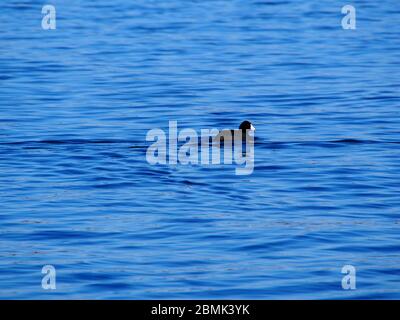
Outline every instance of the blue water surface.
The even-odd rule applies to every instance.
[[[342,29],[342,1],[186,0],[119,0],[109,1],[51,0],[57,11],[57,30],[41,29],[43,0],[4,0],[0,7],[0,298],[7,299],[235,299],[301,299],[400,299],[400,8],[398,0],[354,1],[357,22],[355,31]],[[178,121],[178,128],[235,128],[246,118],[256,126],[255,167],[252,175],[235,175],[236,165],[151,165],[146,161],[147,131],[156,128],[168,129],[168,121]],[[42,266],[53,265],[56,269],[56,290],[42,289]],[[342,290],[343,265],[356,267],[356,290]]]

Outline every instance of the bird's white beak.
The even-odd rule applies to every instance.
[[[250,130],[253,131],[255,131],[256,130],[254,126],[251,124]]]

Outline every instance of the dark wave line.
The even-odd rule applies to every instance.
[[[24,141],[4,142],[0,142],[0,145],[64,145],[107,144],[131,144],[130,148],[143,147],[135,145],[138,141],[111,139],[68,139],[66,140],[34,140]],[[400,144],[400,141],[365,140],[355,139],[349,138],[336,140],[320,141],[262,141],[258,138],[256,138],[255,143],[257,145],[276,146],[295,145],[299,145],[318,146],[326,144]]]
[[[324,141],[288,141],[276,142],[278,141],[272,142],[274,141],[268,142],[263,142],[263,144],[284,144],[311,145],[332,144],[400,144],[400,141],[376,140],[364,140],[347,138],[347,139],[332,140]]]
[[[131,143],[131,144],[136,142],[131,141],[114,139],[95,139],[91,140],[87,139],[69,139],[67,140],[31,140],[27,141],[5,142],[0,142],[0,145],[18,145],[41,144],[58,145],[79,144],[115,144],[120,143],[120,144],[124,143],[128,144]]]
[[[363,140],[347,138],[348,139],[344,139],[328,141],[330,143],[337,143],[354,144],[364,144],[381,143],[393,143],[390,141],[386,141],[368,140]],[[400,142],[396,142],[399,143],[400,143]]]

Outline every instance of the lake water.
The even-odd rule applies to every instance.
[[[147,0],[51,1],[57,11],[57,30],[41,29],[43,1],[5,0],[0,7],[0,298],[43,299],[101,298],[106,299],[193,299],[197,298],[294,299],[400,298],[400,8],[397,0],[356,2],[357,30],[344,30],[341,26],[343,1],[299,1],[227,0],[157,1]],[[255,165],[252,175],[235,175],[236,165],[150,165],[146,160],[146,133],[153,128],[168,129],[168,121],[177,121],[179,129],[235,128],[246,118],[256,126]],[[342,266],[353,265],[356,271],[356,290],[342,290]],[[51,264],[56,270],[56,290],[42,289],[42,266]]]

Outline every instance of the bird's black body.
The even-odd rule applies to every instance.
[[[236,136],[241,136],[242,141],[246,141],[249,135],[248,136],[249,131],[255,131],[254,127],[248,120],[244,121],[240,124],[239,129],[235,129],[225,130],[220,131],[218,135],[213,138],[214,141],[218,140],[222,141],[229,140],[234,140]]]

